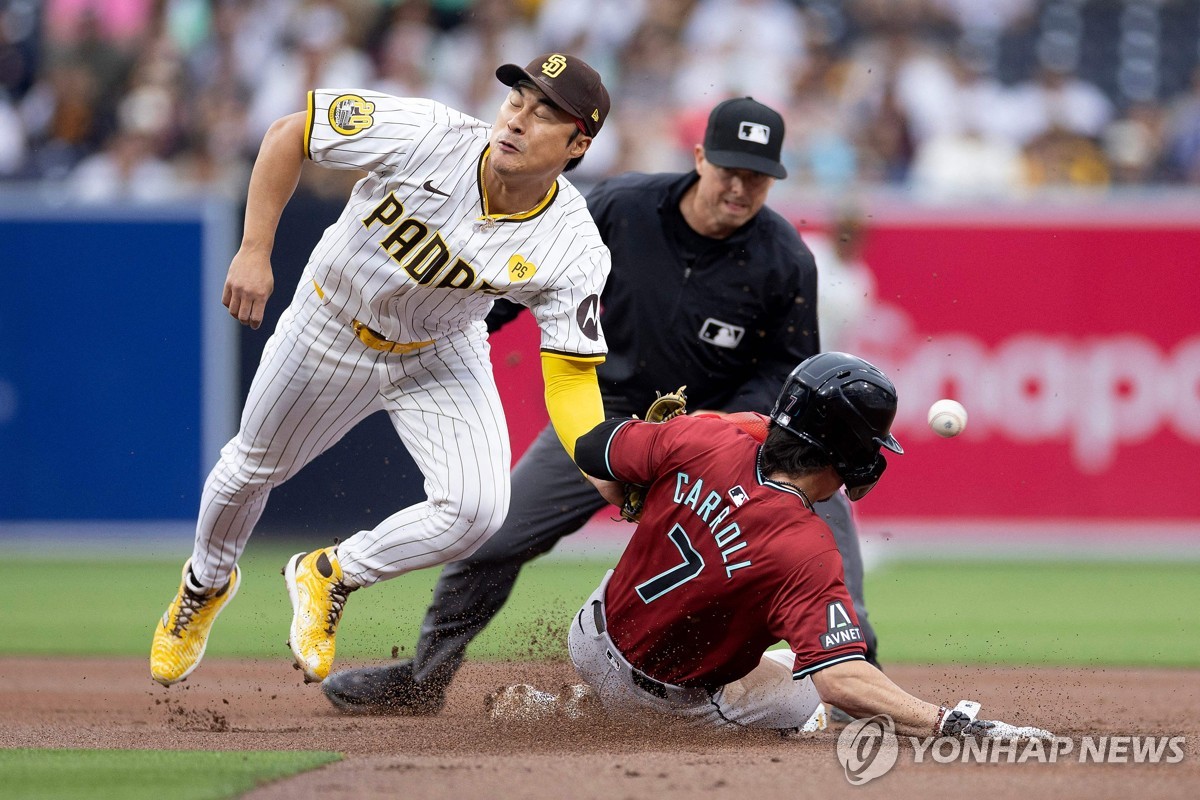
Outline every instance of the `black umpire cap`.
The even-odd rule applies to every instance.
[[[496,69],[496,76],[504,84],[511,87],[521,81],[528,81],[542,91],[553,104],[575,117],[577,124],[586,135],[594,137],[601,127],[610,109],[609,96],[599,74],[585,62],[573,56],[556,53],[549,53],[536,58],[523,68],[513,64],[505,64]]]
[[[784,122],[780,114],[750,97],[725,100],[715,107],[709,117],[704,141],[705,159],[718,166],[733,169],[745,169],[782,179],[787,177],[787,172],[781,162],[781,151],[784,134]]]

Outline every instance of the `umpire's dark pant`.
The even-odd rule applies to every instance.
[[[606,502],[583,477],[566,452],[551,426],[546,427],[519,461],[512,474],[512,498],[509,513],[501,529],[470,557],[444,566],[421,630],[414,661],[414,679],[448,682],[460,666],[468,645],[498,613],[510,595],[523,564],[550,550],[563,537],[580,529]],[[846,583],[867,642],[869,659],[875,661],[876,640],[863,599],[863,571],[861,553],[847,498],[841,492],[815,506],[832,530],[843,560]]]

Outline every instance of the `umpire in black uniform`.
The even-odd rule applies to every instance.
[[[703,146],[695,146],[695,170],[685,174],[628,174],[602,182],[588,196],[588,206],[612,255],[612,270],[602,297],[602,323],[610,351],[598,372],[606,413],[611,418],[642,414],[660,391],[686,385],[691,410],[769,412],[778,390],[796,364],[820,351],[817,321],[817,272],[813,257],[791,224],[763,204],[775,179],[787,177],[779,158],[785,128],[780,114],[749,97],[721,102],[710,114]],[[512,475],[512,503],[504,526],[472,556],[445,566],[425,619],[414,659],[335,673],[323,682],[324,693],[336,707],[351,712],[437,713],[469,643],[503,607],[524,564],[549,550],[563,537],[578,530],[606,503],[575,466],[549,425],[517,463]],[[847,498],[840,493],[816,506],[831,526],[845,564],[846,580],[874,662],[875,640],[863,602],[861,556]],[[487,320],[491,331],[518,315],[521,307],[500,301]]]

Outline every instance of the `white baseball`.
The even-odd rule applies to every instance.
[[[967,411],[960,402],[950,399],[942,399],[933,403],[928,412],[928,423],[933,432],[942,437],[948,438],[957,436],[965,429],[968,418]]]

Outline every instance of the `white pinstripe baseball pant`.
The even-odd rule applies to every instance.
[[[385,353],[364,346],[347,323],[333,316],[317,298],[309,282],[303,280],[265,348],[244,408],[239,432],[222,450],[220,459],[206,480],[202,496],[192,563],[197,580],[204,586],[224,585],[264,509],[270,490],[341,439],[354,425],[375,411],[384,410],[425,477],[426,500],[391,515],[373,529],[356,533],[337,546],[347,584],[361,586],[467,556],[501,527],[509,505],[510,446],[505,418],[493,377],[484,325],[479,322],[408,355]]]

